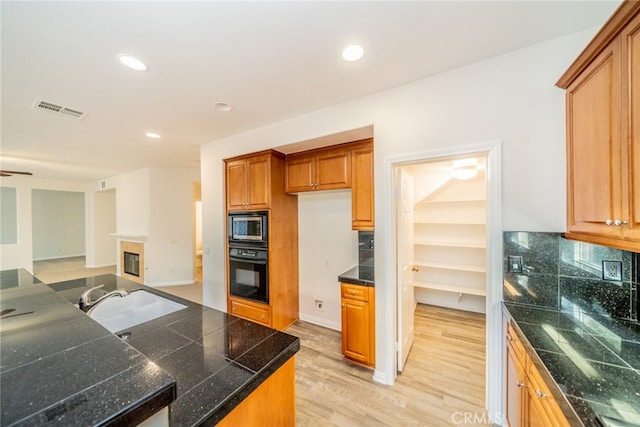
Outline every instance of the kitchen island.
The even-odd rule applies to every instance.
[[[76,424],[81,425],[137,424],[169,405],[169,422],[171,426],[213,425],[221,421],[240,405],[246,405],[252,394],[276,377],[292,384],[282,389],[291,393],[288,413],[295,423],[295,404],[293,396],[293,357],[300,347],[298,338],[159,291],[113,275],[104,275],[44,285],[23,270],[3,271],[0,294],[3,317],[0,327],[1,351],[1,380],[2,425]],[[120,289],[144,289],[186,306],[186,308],[113,334],[74,306],[82,292],[100,284],[104,292]],[[261,407],[267,412],[275,408],[271,405]]]

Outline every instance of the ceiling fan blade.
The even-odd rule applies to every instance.
[[[25,175],[32,175],[34,174],[30,172],[20,171],[0,170],[0,176],[10,176],[14,174]]]

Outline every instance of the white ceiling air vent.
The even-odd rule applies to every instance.
[[[64,106],[45,101],[38,99],[36,99],[32,105],[32,109],[36,109],[43,110],[59,114],[69,116],[81,120],[83,119],[89,114],[84,112]]]

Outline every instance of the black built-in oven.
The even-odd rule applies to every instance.
[[[268,273],[268,257],[266,248],[241,246],[234,245],[230,243],[229,248],[229,290],[231,295],[269,304]]]

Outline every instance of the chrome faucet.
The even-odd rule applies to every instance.
[[[100,302],[108,298],[116,296],[123,297],[130,295],[130,291],[123,289],[118,289],[107,293],[94,300],[91,297],[91,293],[95,290],[103,287],[105,285],[100,285],[95,287],[91,288],[84,292],[82,294],[79,299],[78,307],[84,312],[87,313]]]

